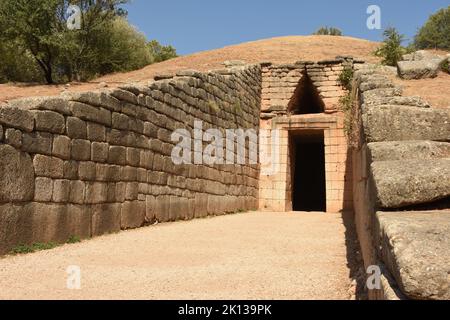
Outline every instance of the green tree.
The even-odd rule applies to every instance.
[[[337,36],[341,36],[343,35],[341,30],[337,28],[331,27],[321,27],[313,34],[316,35],[326,35]]]
[[[382,58],[382,64],[390,66],[396,66],[398,61],[402,59],[402,55],[406,53],[406,49],[401,45],[404,40],[404,35],[401,35],[395,28],[391,27],[391,28],[386,29],[383,33],[384,38],[382,46],[377,49],[374,54],[378,57]]]
[[[78,73],[80,61],[91,58],[91,50],[96,44],[95,39],[97,31],[106,26],[121,12],[118,6],[129,0],[105,0],[101,1],[83,0],[74,1],[68,0],[1,0],[0,5],[0,23],[4,28],[1,41],[14,41],[31,55],[44,74],[46,82],[50,84],[55,82],[54,77],[55,69],[57,74],[68,74],[70,79],[73,73]],[[82,29],[75,31],[67,29],[67,7],[72,4],[78,5],[82,11]],[[65,66],[57,65],[63,62]]]
[[[148,42],[147,46],[150,53],[152,57],[152,62],[156,63],[164,61],[177,57],[177,53],[175,48],[169,45],[170,46],[165,46],[161,45],[158,41],[154,40],[153,40],[149,42]]]
[[[415,47],[419,49],[427,49],[429,48],[450,50],[450,6],[440,10],[435,14],[431,15],[427,22],[425,24],[418,32],[414,40]]]

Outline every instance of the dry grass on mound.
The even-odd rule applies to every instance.
[[[287,36],[250,42],[214,50],[201,52],[148,66],[140,70],[104,76],[89,83],[74,83],[70,85],[69,91],[84,91],[98,88],[99,83],[106,82],[111,87],[130,82],[148,81],[156,74],[176,71],[186,69],[193,69],[204,71],[221,68],[224,61],[229,60],[244,60],[250,63],[269,61],[276,63],[290,63],[300,60],[310,60],[315,61],[334,58],[338,55],[350,55],[371,62],[379,61],[371,54],[379,44],[371,41],[347,37],[319,36]],[[0,86],[0,102],[26,96],[35,96],[56,95],[65,89],[65,85],[41,85],[8,84]]]

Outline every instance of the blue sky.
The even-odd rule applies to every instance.
[[[178,53],[183,55],[200,51],[213,49],[249,41],[285,35],[309,35],[322,25],[334,26],[340,28],[346,35],[378,41],[382,39],[382,30],[370,30],[365,26],[368,16],[366,12],[368,5],[377,5],[381,7],[382,28],[394,26],[409,39],[413,37],[419,27],[423,25],[429,16],[440,9],[450,5],[450,0],[306,0],[280,0],[276,1],[260,0],[173,0],[165,1],[143,0],[132,0],[126,7],[129,12],[129,20],[150,39],[156,39],[164,44],[170,44],[176,47]]]

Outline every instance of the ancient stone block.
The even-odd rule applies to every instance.
[[[54,180],[53,187],[53,189],[52,202],[59,203],[66,203],[69,201],[70,189],[70,180],[66,180],[58,179],[59,180]]]
[[[83,103],[75,102],[69,102],[70,107],[72,112],[74,116],[86,121],[96,122],[97,123],[102,124],[109,127],[111,126],[111,111],[104,109],[105,108],[91,106]]]
[[[51,111],[34,111],[35,125],[36,130],[59,134],[63,134],[65,131],[65,121],[64,116],[58,113]]]
[[[382,208],[399,208],[407,206],[433,202],[450,196],[450,181],[448,178],[450,175],[450,159],[416,159],[396,161],[382,161],[372,163],[371,169],[377,200],[377,205]]]
[[[102,142],[106,141],[106,130],[105,126],[98,124],[90,122],[88,122],[87,125],[87,139],[91,141],[95,141]]]
[[[448,277],[450,256],[449,248],[450,244],[450,211],[422,212],[415,211],[413,212],[378,212],[377,216],[380,233],[380,240],[381,254],[383,261],[395,279],[401,290],[408,298],[422,300],[450,300],[450,282]]]
[[[126,148],[121,146],[110,146],[109,149],[108,159],[108,163],[113,164],[121,165],[125,165],[126,163]]]
[[[121,180],[124,181],[128,181],[133,182],[137,181],[137,168],[128,166],[122,168]]]
[[[170,196],[163,195],[158,197],[154,203],[154,207],[153,205],[154,210],[154,214],[158,222],[169,222],[170,220],[170,215],[169,217],[170,209]]]
[[[69,137],[60,135],[56,135],[53,139],[53,142],[52,155],[59,158],[67,160],[70,159],[70,153],[71,141]]]
[[[115,197],[117,202],[122,203],[125,201],[126,187],[126,183],[122,182],[117,182],[119,183],[116,183],[115,193]]]
[[[96,163],[94,162],[89,162],[91,161],[85,162],[84,161],[79,163],[79,167],[78,174],[79,179],[85,181],[95,181],[96,177]]]
[[[33,241],[33,232],[32,221],[33,205],[29,204],[28,205],[20,204],[12,204],[0,204],[0,255],[6,254],[16,246],[19,244],[31,244]]]
[[[63,160],[54,157],[50,157],[42,155],[35,155],[33,161],[34,169],[36,176],[43,177],[47,177],[57,179],[63,178]]]
[[[63,167],[63,169],[64,179],[68,179],[73,180],[78,179],[78,162],[76,161],[65,161]]]
[[[53,180],[49,178],[42,177],[38,177],[35,181],[35,192],[34,201],[41,202],[50,202],[52,198],[53,190]]]
[[[42,154],[47,155],[52,155],[52,136],[50,133],[36,132],[31,133],[24,133],[22,139],[22,150],[28,153]]]
[[[91,158],[91,142],[87,140],[75,139],[71,141],[71,157],[73,160],[84,161],[89,161]]]
[[[424,60],[420,61],[398,61],[398,73],[401,78],[406,80],[415,79],[432,78],[436,77],[440,69],[440,62],[436,60]]]
[[[18,130],[11,128],[7,128],[5,134],[5,142],[10,145],[18,149],[20,149],[22,146],[22,132],[19,130]]]
[[[140,160],[140,150],[135,148],[130,148],[129,146],[126,151],[127,164],[135,167],[139,166]]]
[[[34,196],[34,179],[33,164],[29,155],[19,151],[8,145],[0,145],[0,175],[1,179],[0,188],[0,202],[20,202],[31,201]]]
[[[129,117],[126,115],[119,113],[114,112],[112,115],[112,128],[122,130],[127,130],[132,128],[129,128]]]
[[[105,162],[108,160],[108,156],[109,146],[107,143],[95,142],[94,141],[91,145],[91,160],[95,162]]]
[[[127,182],[126,184],[125,195],[125,199],[128,200],[137,200],[139,191],[138,193],[139,184],[136,182]]]
[[[121,225],[121,204],[101,204],[92,206],[92,236],[99,236],[105,234],[119,232]]]
[[[99,182],[88,182],[86,183],[85,194],[85,203],[88,204],[96,204],[105,203],[107,199],[107,183]]]
[[[368,142],[391,141],[417,140],[450,141],[450,110],[442,109],[428,109],[411,107],[389,106],[368,106],[363,112],[363,119],[365,135]]]
[[[383,142],[369,143],[368,146],[370,162],[381,161],[415,159],[427,159],[450,158],[450,143],[427,141],[397,141],[393,142]]]
[[[87,127],[86,122],[79,119],[80,118],[72,117],[68,117],[66,123],[66,132],[69,137],[73,139],[86,139],[87,137]]]
[[[127,229],[138,228],[144,225],[145,219],[146,209],[145,205],[145,201],[127,201],[122,204],[121,213],[121,229]]]
[[[71,181],[70,190],[69,201],[70,203],[79,204],[84,204],[85,194],[85,182],[77,180],[73,180],[75,181]]]
[[[18,129],[25,130],[23,131],[29,132],[33,131],[34,125],[34,117],[30,111],[24,110],[14,107],[6,106],[0,107],[0,124],[1,124]]]

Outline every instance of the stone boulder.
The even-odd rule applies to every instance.
[[[450,211],[439,211],[437,212],[378,212],[377,217],[379,228],[379,243],[381,250],[380,256],[399,286],[402,292],[410,299],[450,300]]]
[[[409,54],[403,56],[403,61],[398,62],[398,73],[401,78],[408,80],[412,79],[433,78],[437,76],[443,62],[448,59],[446,56],[441,56],[425,50],[422,50]]]
[[[450,157],[443,159],[412,159],[396,161],[381,161],[373,162],[371,166],[371,175],[378,207],[386,209],[395,209],[415,205],[429,203],[450,197]]]
[[[429,78],[435,78],[438,74],[440,70],[440,62],[437,60],[423,60],[419,61],[398,61],[398,73],[401,78],[407,80]]]

